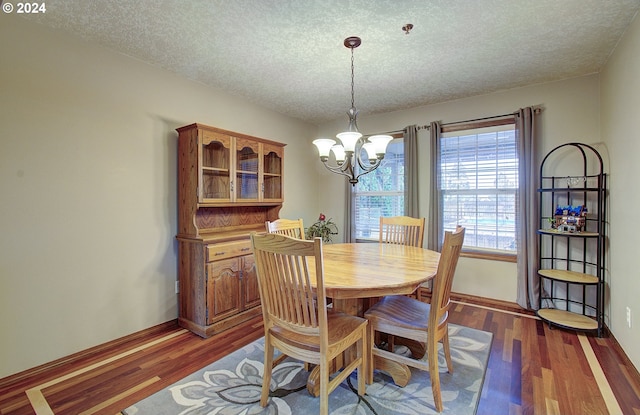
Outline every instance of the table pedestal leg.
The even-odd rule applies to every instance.
[[[342,312],[351,315],[358,316],[362,317],[364,312],[363,309],[363,303],[362,299],[333,299],[333,310]]]
[[[401,387],[405,387],[408,383],[411,377],[411,373],[409,367],[401,363],[389,360],[379,356],[373,356],[374,364],[375,369],[384,371],[390,375],[393,379],[395,384]]]
[[[383,371],[387,373],[392,377],[395,384],[401,387],[405,387],[408,384],[411,377],[411,372],[409,367],[401,363],[389,360],[379,356],[373,356],[373,363],[375,369]],[[319,374],[319,366],[315,366],[309,375],[307,383],[307,389],[310,394],[315,397],[319,397],[319,389],[320,385]],[[342,361],[338,362],[338,360],[343,360],[339,358],[331,362],[333,363],[330,372],[331,374],[342,368]],[[357,374],[360,376],[366,376],[366,374]]]
[[[311,371],[308,378],[307,383],[307,389],[310,394],[315,397],[319,397],[320,385],[320,378],[319,380],[320,372],[318,364]],[[331,362],[329,373],[333,374],[344,367],[344,356],[339,356]]]
[[[418,359],[422,359],[425,355],[427,351],[426,343],[419,342],[411,339],[408,339],[396,336],[395,341],[396,346],[401,345],[408,347],[411,352],[413,358]]]
[[[310,395],[317,397],[319,396],[320,381],[319,378],[319,366],[315,366],[309,375],[307,382],[307,389]]]

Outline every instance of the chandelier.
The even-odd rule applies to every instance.
[[[327,169],[334,173],[340,174],[348,177],[351,184],[355,186],[360,176],[371,172],[378,168],[384,157],[387,145],[393,138],[388,135],[374,135],[365,137],[359,132],[356,118],[359,111],[355,108],[354,93],[354,51],[361,43],[361,39],[357,37],[349,37],[344,40],[344,45],[351,50],[351,107],[347,112],[349,123],[347,130],[336,135],[338,142],[333,139],[323,138],[314,140],[313,144],[318,148],[320,159]],[[333,152],[336,164],[329,163],[329,156]]]

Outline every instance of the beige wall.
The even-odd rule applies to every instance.
[[[127,57],[40,26],[13,15],[0,14],[0,24],[0,212],[0,378],[178,317],[174,282],[176,278],[177,164],[177,127],[198,122],[287,143],[285,150],[285,204],[280,215],[315,220],[317,213],[316,178],[305,171],[305,166],[315,161],[308,144],[316,128]]]
[[[639,181],[640,171],[640,130],[638,124],[638,117],[640,113],[640,24],[640,19],[637,15],[610,58],[601,77],[602,111],[602,136],[609,150],[610,165],[609,196],[609,242],[608,246],[609,258],[607,275],[609,291],[608,324],[616,338],[636,367],[640,369],[640,275],[640,269],[638,265],[638,227],[634,215],[640,203]],[[628,327],[626,321],[626,307],[630,307],[632,314],[632,328]]]
[[[598,74],[573,79],[522,88],[440,104],[374,116],[364,116],[358,120],[361,131],[368,133],[396,130],[412,124],[423,125],[438,119],[444,123],[472,119],[513,112],[522,107],[541,104],[544,108],[541,117],[541,136],[543,140],[539,148],[542,155],[557,145],[569,141],[578,141],[590,144],[601,150],[599,116],[599,87]],[[516,298],[516,265],[512,263],[465,258],[461,258],[452,289],[457,292],[515,302]],[[345,179],[319,169],[322,178],[320,194],[331,194],[335,197],[321,199],[322,209],[325,213],[335,216],[334,212],[340,212],[345,201],[341,190]],[[429,150],[428,145],[429,132],[422,129],[419,133],[419,149],[420,215],[428,217]],[[327,138],[346,125],[346,119],[321,126],[320,135]]]

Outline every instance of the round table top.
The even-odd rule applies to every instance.
[[[402,245],[370,243],[323,244],[324,280],[327,297],[340,299],[345,298],[365,298],[396,294],[401,295],[412,293],[421,284],[433,278],[436,274],[440,253],[426,249]],[[314,269],[311,265],[311,277],[314,278]]]

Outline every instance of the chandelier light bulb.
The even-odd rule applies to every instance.
[[[375,164],[378,157],[377,156],[375,146],[372,142],[367,142],[363,144],[362,148],[366,151],[370,164]]]
[[[338,144],[335,145],[330,148],[333,152],[337,163],[340,165],[345,161],[345,149],[342,145]]]
[[[387,144],[394,138],[389,135],[375,135],[368,137],[368,141],[374,145],[375,151],[379,158],[383,158],[386,151]]]
[[[312,142],[318,149],[321,160],[327,160],[332,146],[336,144],[335,140],[324,138],[320,138],[322,139],[317,139]]]
[[[347,131],[337,134],[336,137],[339,138],[346,152],[354,152],[357,141],[362,137],[362,133],[356,132]]]

